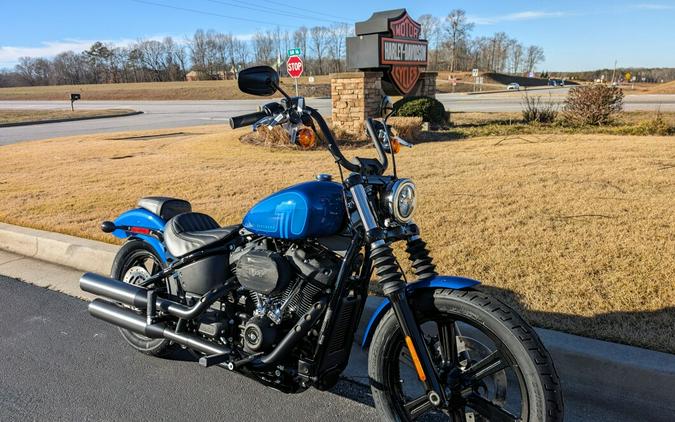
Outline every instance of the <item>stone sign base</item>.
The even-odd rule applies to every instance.
[[[357,138],[364,138],[365,131],[364,122],[367,117],[378,117],[381,99],[383,94],[381,84],[382,72],[357,72],[338,73],[331,74],[332,119],[333,128],[341,130],[346,133]]]
[[[357,72],[336,73],[331,75],[332,120],[333,128],[356,139],[366,139],[364,122],[367,117],[379,118],[381,100],[384,93],[382,86],[383,72],[355,71]],[[424,96],[435,97],[437,72],[426,72],[421,72],[418,82],[408,96]]]
[[[416,86],[410,94],[410,96],[425,96],[435,98],[436,88],[436,80],[439,72],[425,71],[421,73],[419,79]]]

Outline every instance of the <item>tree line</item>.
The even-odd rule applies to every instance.
[[[247,40],[235,35],[211,30],[197,30],[192,37],[180,41],[169,37],[160,40],[140,40],[127,46],[116,46],[109,43],[96,42],[89,49],[79,53],[71,51],[61,53],[52,58],[22,57],[14,69],[0,71],[0,86],[46,85],[104,83],[182,81],[191,70],[200,79],[222,79],[247,66],[256,65],[278,66],[283,75],[287,49],[298,48],[302,49],[306,75],[317,75],[346,71],[346,37],[353,36],[353,25],[339,23],[331,26],[300,27],[294,31],[283,30],[279,28],[257,31]],[[543,48],[536,46],[526,46],[501,31],[491,36],[472,37],[473,26],[462,9],[455,9],[442,18],[427,14],[417,18],[422,26],[422,38],[429,40],[429,70],[465,71],[475,68],[485,71],[508,72],[518,74],[532,71],[544,58]]]

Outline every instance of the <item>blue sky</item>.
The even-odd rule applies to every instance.
[[[13,66],[20,55],[50,56],[69,49],[80,50],[98,39],[123,45],[139,38],[156,38],[170,35],[181,39],[199,28],[212,29],[246,36],[258,29],[272,28],[277,24],[289,29],[302,25],[330,24],[334,21],[354,22],[368,18],[373,11],[405,7],[414,18],[427,12],[442,17],[455,8],[463,8],[476,24],[473,35],[487,35],[502,31],[526,44],[537,44],[544,47],[546,60],[539,68],[553,70],[582,70],[613,66],[616,59],[619,66],[675,67],[675,0],[617,1],[583,1],[571,0],[562,2],[526,1],[447,1],[441,0],[392,2],[383,0],[369,1],[344,0],[325,2],[306,0],[264,0],[248,1],[226,0],[121,0],[115,1],[67,0],[56,1],[14,0],[0,0],[0,68]],[[262,7],[270,9],[269,13],[254,10]],[[282,11],[285,15],[281,16],[274,11]]]

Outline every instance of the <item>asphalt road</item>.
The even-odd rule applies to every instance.
[[[311,389],[300,395],[287,395],[262,386],[242,376],[217,368],[203,369],[184,352],[176,354],[171,360],[150,357],[133,351],[125,345],[115,328],[89,316],[86,302],[9,278],[0,276],[0,381],[0,421],[46,420],[53,421],[187,420],[254,421],[322,421],[331,420],[372,421],[378,418],[367,388],[343,380],[329,393]]]
[[[76,108],[84,109],[129,108],[145,112],[144,114],[126,117],[4,128],[0,128],[0,145],[9,144],[23,141],[75,135],[124,131],[162,129],[194,126],[210,124],[226,124],[229,117],[255,111],[257,106],[271,100],[266,98],[257,100],[201,101],[82,101],[77,103]],[[438,94],[437,98],[444,104],[447,110],[454,111],[519,112],[522,107],[522,92],[472,95],[458,94]],[[647,110],[675,111],[675,95],[627,95],[624,100],[626,111]],[[49,101],[0,101],[0,108],[33,108],[37,109],[56,108],[69,108],[69,102]],[[542,96],[547,99],[550,91],[552,100],[561,102],[568,88],[560,89],[530,91],[530,95]],[[308,104],[316,108],[326,116],[330,115],[331,109],[330,98],[308,99]]]

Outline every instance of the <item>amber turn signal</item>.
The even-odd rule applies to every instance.
[[[298,145],[305,149],[310,148],[314,146],[316,142],[315,135],[314,131],[308,128],[303,128],[298,131],[296,136],[296,141]]]
[[[401,145],[399,141],[395,138],[394,138],[390,140],[391,151],[395,154],[399,153],[401,148]]]

